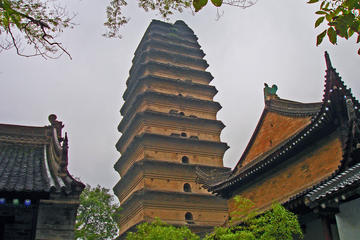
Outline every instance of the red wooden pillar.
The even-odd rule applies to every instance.
[[[329,217],[327,216],[322,216],[321,219],[323,231],[325,238],[324,240],[333,240],[330,224]]]

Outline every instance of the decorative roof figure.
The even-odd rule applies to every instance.
[[[265,101],[268,101],[272,99],[279,98],[276,93],[278,89],[277,85],[273,84],[271,88],[269,87],[267,83],[264,83],[264,95]]]

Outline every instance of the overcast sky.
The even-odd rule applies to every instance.
[[[69,168],[71,174],[92,185],[99,184],[111,189],[120,178],[112,167],[120,156],[114,146],[120,136],[116,128],[121,119],[119,111],[123,103],[122,96],[124,92],[134,52],[151,20],[161,18],[153,13],[146,13],[131,0],[124,13],[132,19],[122,30],[123,40],[111,40],[103,38],[106,1],[93,0],[83,1],[68,1],[70,11],[78,12],[75,20],[79,25],[63,34],[61,40],[72,55],[73,61],[64,56],[57,60],[44,60],[40,58],[21,58],[11,51],[0,54],[0,123],[41,126],[49,124],[47,118],[49,114],[55,113],[64,124],[69,136],[70,151]],[[210,66],[208,70],[215,77],[211,84],[216,86],[219,92],[215,98],[223,107],[217,116],[226,126],[221,135],[222,141],[227,142],[230,148],[225,155],[224,162],[225,166],[232,167],[236,164],[248,142],[264,107],[263,90],[263,83],[278,84],[278,95],[282,98],[305,102],[316,102],[322,99],[325,71],[324,50],[328,51],[335,67],[356,97],[360,97],[360,58],[356,53],[360,45],[355,44],[356,38],[345,41],[340,41],[338,46],[329,45],[327,40],[319,47],[315,46],[316,35],[323,30],[314,28],[316,5],[312,6],[302,1],[276,0],[260,0],[256,5],[245,10],[228,7],[220,8],[225,14],[216,22],[216,10],[209,5],[194,17],[190,11],[171,17],[171,23],[181,18],[193,29],[198,38]]]

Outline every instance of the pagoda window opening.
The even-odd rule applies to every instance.
[[[191,187],[189,183],[185,183],[183,187],[184,192],[191,192]]]
[[[180,93],[177,95],[181,97],[184,96]]]
[[[193,217],[192,213],[188,212],[186,212],[185,217],[185,221],[189,224],[194,224]]]
[[[184,116],[185,116],[184,112],[179,112],[179,115]]]
[[[182,132],[181,135],[181,137],[187,137],[187,134],[184,132]]]
[[[187,156],[183,156],[182,159],[182,163],[188,164],[189,162],[189,158]]]
[[[169,112],[171,114],[177,114],[178,110],[171,109]]]

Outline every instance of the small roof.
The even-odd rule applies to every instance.
[[[337,195],[338,193],[342,193],[347,189],[352,187],[356,185],[358,188],[360,185],[360,163],[359,163],[339,174],[322,184],[318,186],[313,190],[308,193],[305,198],[310,202],[320,201],[334,195]]]
[[[353,96],[350,89],[348,89],[332,66],[328,54],[325,54],[327,69],[323,99],[321,103],[304,104],[281,99],[275,95],[270,97],[266,95],[265,106],[263,114],[253,135],[243,155],[235,168],[229,176],[212,176],[203,171],[198,171],[198,182],[203,184],[203,186],[213,193],[228,197],[230,193],[240,186],[250,182],[256,177],[262,175],[267,171],[292,158],[297,152],[301,152],[302,146],[311,143],[321,136],[326,137],[328,133],[332,129],[342,126],[341,135],[342,142],[343,156],[339,166],[329,174],[331,179],[339,173],[351,167],[359,161],[359,157],[352,157],[354,152],[359,150],[360,134],[359,128],[360,110],[360,104]],[[279,143],[265,151],[246,164],[242,164],[252,146],[263,123],[263,120],[268,113],[274,113],[280,115],[291,117],[309,118],[309,121],[302,124],[293,134],[281,139]],[[296,193],[291,197],[291,201],[305,194],[324,183],[328,180],[327,179],[313,184],[301,193]]]
[[[69,173],[67,169],[68,161],[68,142],[67,135],[63,138],[61,135],[61,130],[64,125],[56,119],[56,115],[53,114],[49,116],[50,126],[40,127],[12,125],[8,124],[0,124],[0,194],[25,194],[31,194],[57,192],[64,192],[69,195],[72,191],[80,193],[85,185],[74,179]]]

